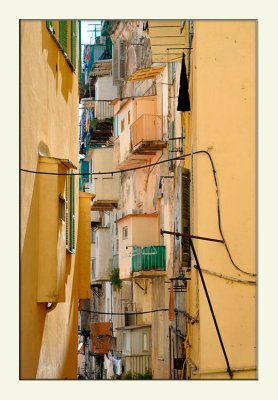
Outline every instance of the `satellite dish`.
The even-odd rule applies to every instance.
[[[47,144],[42,141],[40,141],[38,147],[38,152],[40,156],[49,157],[50,157],[50,152],[48,147]]]

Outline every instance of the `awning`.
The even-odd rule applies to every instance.
[[[137,71],[130,76],[129,75],[128,81],[133,81],[142,80],[151,79],[155,78],[158,74],[162,72],[164,68],[164,66],[155,66],[153,67],[152,67],[136,70]]]
[[[51,163],[59,163],[66,167],[66,169],[78,169],[73,162],[68,159],[63,159],[55,157],[51,157],[45,156],[40,154],[39,156],[41,160],[41,161]]]
[[[186,45],[184,27],[184,20],[148,20],[147,32],[150,38],[151,43],[152,57],[152,62],[177,62],[181,60],[183,51],[185,50]]]
[[[111,59],[109,60],[100,60],[95,62],[92,67],[90,74],[91,77],[98,77],[110,75],[112,74],[112,61]]]

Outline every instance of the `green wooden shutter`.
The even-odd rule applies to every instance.
[[[70,176],[70,249],[73,253],[75,249],[75,177],[73,173],[73,171]]]
[[[69,246],[69,213],[68,198],[69,200],[68,191],[69,186],[68,179],[68,174],[66,177],[65,192],[66,210],[66,247],[68,250]]]
[[[48,30],[52,33],[53,33],[53,27],[52,20],[46,20],[46,26]]]
[[[170,140],[174,138],[174,121],[171,121],[169,127],[169,135],[168,148],[169,158],[173,158],[174,156],[174,140]],[[174,163],[175,162],[171,161],[169,163],[169,170],[172,171],[173,171],[174,167]]]
[[[182,237],[182,264],[183,268],[188,269],[190,268],[190,242],[189,238],[190,232],[190,171],[182,167],[180,171],[181,187],[181,232],[187,235],[186,237]]]
[[[77,44],[76,37],[76,21],[71,21],[71,62],[75,70],[76,66],[76,42]]]
[[[64,52],[68,53],[68,32],[67,25],[68,21],[59,21],[59,42],[61,46],[64,51]]]

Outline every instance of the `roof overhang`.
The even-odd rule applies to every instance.
[[[68,159],[63,159],[55,157],[52,157],[40,155],[39,157],[41,162],[52,163],[60,164],[64,166],[65,168],[69,170],[72,169],[78,169],[73,162]]]
[[[130,76],[129,75],[128,81],[136,81],[141,80],[152,79],[156,78],[157,75],[162,72],[165,67],[166,66],[153,66],[155,67],[143,68],[145,69],[140,69],[136,71]]]
[[[147,31],[150,38],[152,54],[152,62],[177,62],[182,60],[182,54],[185,50],[186,45],[184,24],[184,20],[148,20],[148,29]]]
[[[120,218],[115,221],[117,223],[130,218],[157,218],[158,216],[158,212],[155,212],[151,214],[133,214],[128,214]]]

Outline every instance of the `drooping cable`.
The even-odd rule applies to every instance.
[[[242,273],[243,273],[254,277],[258,275],[245,271],[237,266],[232,257],[223,233],[222,229],[220,208],[220,204],[218,184],[216,176],[216,172],[212,158],[208,151],[202,150],[198,150],[191,153],[184,154],[177,157],[172,158],[141,166],[131,168],[127,169],[119,170],[104,172],[82,173],[74,173],[71,175],[75,176],[98,175],[114,174],[132,171],[144,168],[149,168],[156,165],[171,161],[180,160],[190,156],[193,156],[197,154],[206,154],[209,158],[211,165],[216,189],[217,201],[218,226],[220,235],[231,262],[236,269]],[[20,168],[20,171],[25,172],[36,174],[49,175],[53,175],[57,176],[62,175],[69,175],[65,173],[43,172],[30,170]]]
[[[222,228],[221,222],[220,205],[219,191],[217,179],[216,174],[216,172],[212,158],[208,151],[202,150],[197,151],[193,152],[193,155],[198,154],[206,154],[209,158],[211,165],[213,173],[215,183],[217,200],[217,206],[218,224],[219,232],[231,262],[234,267],[239,271],[247,275],[255,277],[257,275],[252,273],[245,271],[237,266],[232,257],[223,233]]]
[[[109,313],[97,311],[85,310],[83,309],[78,311],[87,312],[93,314],[110,315],[138,315],[152,313],[164,311],[170,311],[167,309],[159,309],[147,311],[137,312],[128,312],[128,311],[124,313],[113,313],[107,312]]]
[[[160,161],[159,161],[141,166],[131,168],[127,169],[110,171],[104,172],[75,173],[71,174],[74,176],[101,175],[110,175],[127,172],[145,168],[149,168],[153,166],[155,166],[159,164],[171,161],[180,160],[186,157],[192,155],[190,154],[185,154],[180,156]],[[22,168],[20,168],[20,171],[25,172],[36,174],[48,175],[52,175],[59,176],[68,175],[68,173],[63,173],[45,172],[30,170]]]

